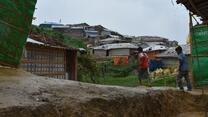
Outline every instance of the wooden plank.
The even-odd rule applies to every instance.
[[[35,46],[27,46],[26,50],[27,52],[27,58],[23,57],[22,62],[23,69],[26,69],[26,71],[31,72],[37,75],[44,76],[59,78],[64,79],[66,78],[65,73],[66,75],[67,58],[66,54],[66,50],[62,49],[44,48],[45,47],[38,48]]]
[[[41,75],[47,76],[60,75],[65,75],[65,72],[56,72],[52,73],[34,73],[37,75],[43,76]]]
[[[33,63],[42,64],[48,63],[50,61],[43,61],[29,60],[23,60],[22,63],[23,64]],[[62,62],[50,62],[50,64],[55,65],[60,64],[65,65],[67,63],[64,61],[60,61]]]

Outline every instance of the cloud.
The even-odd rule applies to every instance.
[[[39,0],[36,7],[38,8],[35,14],[37,20],[33,23],[37,24],[41,23],[45,21],[54,21],[58,22],[61,18],[63,23],[77,23],[86,22],[92,25],[99,24],[103,25],[108,28],[119,32],[128,35],[138,36],[145,35],[160,36],[179,41],[181,43],[185,43],[186,36],[188,35],[188,17],[187,12],[184,7],[176,4],[174,6],[171,2],[171,0],[57,0]]]

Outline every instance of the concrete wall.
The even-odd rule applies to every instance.
[[[130,54],[130,49],[112,49],[114,50],[109,50],[109,56],[129,56]]]
[[[92,52],[94,56],[98,58],[100,57],[103,58],[101,57],[106,57],[107,53],[107,51],[105,50],[95,50]]]

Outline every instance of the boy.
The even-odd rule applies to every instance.
[[[180,90],[184,91],[184,88],[182,83],[182,79],[184,76],[187,85],[188,91],[192,91],[192,88],[189,77],[188,62],[187,58],[183,53],[182,47],[178,46],[175,50],[177,52],[179,61],[179,69],[177,77],[178,87],[179,85]]]

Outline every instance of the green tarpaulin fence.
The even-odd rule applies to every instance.
[[[195,82],[197,86],[201,87],[207,85],[208,85],[208,25],[197,25],[199,26],[195,26],[192,30],[192,46],[193,68],[193,73]]]
[[[21,58],[23,47],[27,39],[31,24],[35,7],[37,0],[0,0],[0,63],[3,64],[11,66],[18,66],[19,63]]]

